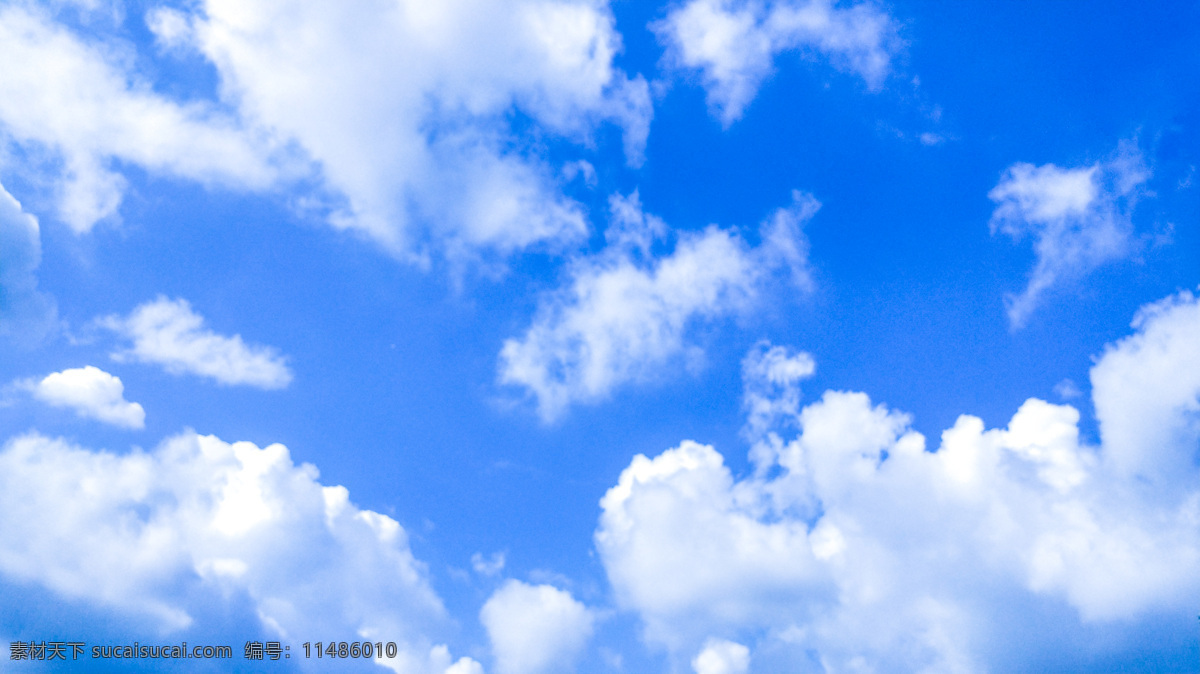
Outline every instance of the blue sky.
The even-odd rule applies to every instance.
[[[1200,9],[1192,5],[869,2],[690,0],[661,5],[614,0],[345,4],[289,0],[150,2],[62,0],[0,3],[0,540],[0,639],[231,644],[275,639],[293,648],[281,670],[321,668],[297,655],[303,641],[396,641],[399,657],[355,665],[403,672],[1150,671],[1189,669],[1200,656],[1194,619],[1200,605],[1200,176]],[[14,671],[55,670],[48,663],[5,662]]]

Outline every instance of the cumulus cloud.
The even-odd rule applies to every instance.
[[[116,214],[127,183],[114,166],[118,163],[134,164],[147,170],[204,182],[261,190],[276,180],[265,141],[243,130],[235,119],[220,113],[210,104],[174,102],[153,91],[152,85],[131,74],[127,46],[86,42],[55,22],[47,10],[25,3],[10,3],[0,9],[0,61],[7,65],[0,72],[0,130],[20,144],[51,150],[60,164],[58,211],[61,218],[76,231],[86,232],[98,221]]]
[[[1193,293],[1185,291],[1141,308],[1132,324],[1136,333],[1108,347],[1091,372],[1093,399],[1108,458],[1115,471],[1125,479],[1138,482],[1161,493],[1175,494],[1194,485],[1197,458],[1195,440],[1200,431],[1200,346],[1200,305]],[[1187,447],[1191,441],[1193,453],[1178,450]]]
[[[547,585],[530,585],[517,580],[509,580],[490,597],[481,610],[480,619],[487,631],[496,660],[496,671],[500,674],[534,674],[551,671],[560,672],[569,670],[592,636],[594,617],[588,608],[573,598],[569,592]]]
[[[35,341],[48,333],[52,328],[57,314],[54,302],[48,295],[38,290],[37,272],[41,259],[41,249],[39,223],[35,217],[23,211],[22,205],[0,184],[0,335],[28,342]]]
[[[318,633],[396,642],[402,647],[397,659],[380,662],[400,672],[480,672],[468,658],[454,664],[446,647],[433,644],[429,635],[447,623],[443,605],[429,585],[423,565],[412,556],[404,529],[388,516],[354,507],[345,488],[319,484],[316,467],[293,464],[286,447],[276,444],[263,448],[188,432],[167,440],[150,453],[109,454],[34,434],[10,439],[0,453],[0,572],[7,582],[35,583],[60,596],[128,616],[141,617],[169,633],[204,619],[228,620],[226,612],[213,606],[235,607],[247,601],[265,631],[295,641]]]
[[[541,131],[585,144],[599,125],[613,122],[623,129],[628,161],[639,164],[652,112],[648,86],[641,76],[631,78],[612,64],[622,44],[606,2],[595,0],[517,0],[500,4],[466,0],[432,3],[353,4],[309,0],[205,1],[191,15],[154,16],[162,40],[174,44],[185,38],[218,68],[226,99],[254,124],[295,142],[320,165],[325,182],[346,200],[329,218],[334,225],[363,232],[392,249],[412,253],[423,244],[422,233],[445,238],[451,248],[489,247],[506,252],[535,243],[578,240],[587,230],[581,206],[561,194],[553,171],[533,154],[523,153],[505,115],[518,109]]]
[[[760,228],[762,243],[756,248],[749,247],[736,232],[711,226],[701,232],[680,234],[673,253],[656,259],[650,253],[650,244],[667,230],[660,219],[643,213],[636,194],[611,199],[613,222],[609,230],[610,245],[602,253],[576,261],[567,287],[542,301],[532,325],[521,339],[507,339],[501,351],[500,382],[525,387],[537,400],[539,413],[547,422],[559,416],[572,402],[600,400],[621,383],[642,378],[686,351],[698,351],[685,339],[691,324],[744,310],[754,301],[765,281],[784,269],[800,289],[807,290],[811,284],[807,263],[807,242],[800,228],[820,206],[810,195],[794,191],[792,204],[775,212]]]
[[[764,3],[745,0],[691,0],[670,12],[666,18],[652,27],[668,51],[668,61],[679,68],[700,71],[706,91],[709,105],[726,127],[739,119],[756,94],[762,82],[770,76],[776,55],[787,50],[825,57],[837,66],[860,75],[872,89],[879,87],[889,71],[891,59],[897,48],[895,23],[888,15],[867,3],[838,8],[829,0],[772,0]]]
[[[691,664],[696,674],[745,674],[749,667],[749,650],[746,646],[727,640],[710,640],[702,651],[693,659]]]
[[[144,428],[145,412],[140,404],[124,400],[124,385],[119,378],[93,366],[68,369],[48,375],[39,382],[29,382],[29,388],[37,399],[53,406],[73,409],[79,416],[94,419],[120,427],[139,429]]]
[[[926,451],[924,436],[912,430],[908,417],[855,393],[830,391],[793,418],[800,432],[787,443],[761,441],[751,455],[756,471],[737,480],[714,448],[688,441],[652,459],[638,455],[603,499],[596,542],[619,604],[641,615],[647,639],[697,663],[715,639],[753,643],[756,652],[776,658],[774,668],[795,671],[1034,671],[1062,639],[1086,644],[1090,628],[1110,624],[1136,625],[1159,614],[1191,612],[1200,593],[1200,465],[1200,301],[1187,291],[1142,310],[1132,336],[1110,346],[1092,368],[1092,390],[1102,438],[1098,447],[1081,441],[1077,409],[1030,398],[1003,429],[986,429],[981,419],[964,414],[943,434],[937,451]],[[1099,637],[1081,652],[1099,653],[1140,647]],[[1154,635],[1153,651],[1173,639],[1192,639],[1189,627]]]
[[[1113,159],[1083,167],[1066,169],[1053,164],[1038,166],[1019,162],[1007,169],[998,184],[988,195],[997,205],[990,222],[992,232],[1003,232],[1018,241],[1027,236],[1032,238],[1037,260],[1026,289],[1020,294],[1005,296],[1010,325],[1020,328],[1041,301],[1045,293],[1057,284],[1080,279],[1105,263],[1127,256],[1133,249],[1131,215],[1140,185],[1151,176],[1135,143],[1124,141]]]
[[[115,360],[132,360],[160,365],[173,374],[189,373],[209,378],[226,385],[246,385],[266,389],[286,388],[293,376],[284,359],[274,348],[256,345],[247,345],[238,334],[228,338],[204,327],[204,318],[195,313],[187,301],[181,299],[171,300],[160,296],[153,301],[140,305],[127,317],[109,316],[100,320],[99,324],[122,335],[133,342],[131,348],[112,354]]]
[[[80,233],[117,212],[127,185],[120,166],[134,165],[151,172],[260,192],[300,177],[318,186],[295,198],[296,207],[318,213],[336,227],[356,231],[409,259],[424,261],[431,247],[456,256],[470,256],[485,248],[505,253],[538,243],[560,245],[582,239],[588,228],[581,205],[562,194],[559,175],[512,128],[515,112],[539,134],[587,147],[605,123],[621,127],[629,164],[640,164],[652,114],[648,84],[613,67],[622,42],[607,2],[599,0],[517,0],[501,4],[467,0],[433,3],[352,4],[301,0],[207,1],[180,8],[152,8],[144,18],[159,47],[155,54],[138,54],[136,45],[113,32],[107,39],[83,39],[61,24],[49,10],[17,2],[0,10],[0,59],[8,65],[0,75],[0,130],[22,146],[50,150],[60,174],[58,207],[62,218]],[[133,68],[137,58],[176,58],[196,55],[210,62],[219,76],[218,100],[177,101],[160,93]]]

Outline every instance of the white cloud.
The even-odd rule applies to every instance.
[[[865,394],[830,391],[797,414],[798,436],[787,443],[762,441],[750,455],[757,467],[753,475],[737,480],[713,448],[687,441],[653,459],[638,455],[604,498],[596,542],[619,603],[642,616],[648,641],[664,644],[678,657],[689,657],[712,639],[749,640],[784,670],[819,664],[826,671],[1037,671],[1041,660],[1068,639],[1097,654],[1123,648],[1158,650],[1172,639],[1192,639],[1189,627],[1168,635],[1155,629],[1152,644],[1114,644],[1093,626],[1119,624],[1123,631],[1162,614],[1184,615],[1200,592],[1200,465],[1200,300],[1183,292],[1140,312],[1134,335],[1109,347],[1092,369],[1092,389],[1102,436],[1099,447],[1081,442],[1076,408],[1029,399],[1004,429],[986,430],[981,419],[963,414],[931,453],[906,416],[871,403]]]
[[[690,324],[744,310],[754,301],[765,281],[781,268],[788,271],[799,288],[806,290],[811,285],[807,264],[807,242],[800,228],[820,206],[811,196],[794,191],[792,205],[779,210],[761,226],[762,245],[751,249],[735,232],[712,226],[699,233],[681,233],[673,253],[656,260],[648,253],[651,242],[666,231],[660,219],[643,214],[636,195],[612,200],[613,222],[609,230],[610,246],[598,255],[576,261],[569,286],[542,302],[532,325],[522,338],[506,340],[501,353],[500,382],[522,386],[535,396],[543,420],[556,419],[572,402],[600,400],[621,383],[644,378],[686,351],[698,352],[685,340]]]
[[[605,232],[606,243],[615,249],[637,254],[644,258],[651,256],[651,248],[655,242],[668,236],[669,228],[661,218],[644,212],[641,203],[639,191],[635,189],[629,196],[614,194],[610,196],[609,203],[611,216],[609,225]]]
[[[170,300],[160,295],[156,300],[140,305],[127,317],[108,316],[99,321],[101,325],[133,341],[131,349],[114,353],[113,357],[118,360],[131,358],[141,362],[158,364],[173,374],[189,373],[207,377],[225,385],[246,385],[266,389],[286,388],[293,376],[284,359],[274,348],[246,344],[238,334],[231,337],[217,334],[204,327],[204,319],[193,311],[189,303],[183,299]]]
[[[406,532],[390,517],[353,506],[344,487],[320,485],[313,465],[294,465],[286,448],[277,444],[263,448],[188,432],[167,440],[154,451],[119,455],[94,451],[34,434],[11,439],[0,452],[0,572],[8,582],[36,583],[61,596],[148,621],[168,634],[206,620],[229,620],[228,612],[246,600],[267,632],[298,641],[319,633],[397,642],[402,648],[397,660],[383,663],[400,672],[472,672],[469,660],[452,663],[446,647],[433,645],[428,635],[446,626],[445,612],[408,544]]]
[[[1107,456],[1113,467],[1123,478],[1142,482],[1160,492],[1173,495],[1194,485],[1196,455],[1178,451],[1195,440],[1200,430],[1200,303],[1192,293],[1186,291],[1141,308],[1133,322],[1136,333],[1108,347],[1091,372],[1093,398]]]
[[[504,569],[506,562],[506,556],[504,552],[497,552],[486,559],[481,553],[474,553],[471,558],[472,567],[477,574],[490,577],[499,575]]]
[[[696,674],[745,674],[749,668],[749,650],[746,646],[726,640],[710,640],[699,654],[693,659],[691,664]]]
[[[580,205],[560,194],[554,172],[535,156],[523,154],[505,116],[515,109],[528,114],[539,130],[586,144],[596,127],[608,121],[622,126],[629,160],[639,164],[652,113],[648,86],[641,76],[631,79],[611,63],[622,45],[606,2],[595,0],[519,0],[503,3],[462,0],[433,3],[354,4],[309,0],[205,1],[188,20],[194,47],[214,63],[222,79],[224,95],[252,123],[296,142],[320,165],[324,180],[347,200],[331,217],[333,224],[363,232],[396,251],[420,253],[428,236],[448,239],[452,254],[484,245],[504,252],[536,243],[578,240],[588,229]],[[183,32],[160,19],[166,41]]]
[[[799,412],[800,393],[799,382],[815,373],[815,363],[810,354],[800,352],[794,353],[786,347],[773,346],[764,341],[756,345],[743,360],[742,371],[744,386],[743,404],[747,413],[747,423],[743,433],[752,441],[762,440],[781,425],[794,418]]]
[[[501,674],[533,674],[551,671],[560,672],[569,670],[591,637],[594,619],[592,613],[566,591],[547,585],[531,585],[515,580],[509,580],[490,597],[481,610],[480,619],[487,631],[496,659],[496,670]]]
[[[556,246],[581,240],[588,228],[582,206],[562,194],[558,173],[522,140],[536,134],[590,147],[596,130],[609,122],[622,128],[628,162],[639,165],[653,112],[647,83],[612,66],[622,44],[606,1],[597,0],[517,0],[500,4],[469,0],[435,3],[363,4],[292,0],[207,0],[180,9],[152,8],[144,18],[159,47],[155,54],[139,54],[133,41],[83,39],[56,22],[50,11],[16,3],[0,10],[0,59],[8,65],[0,75],[0,130],[24,147],[50,148],[60,175],[59,212],[80,233],[117,212],[127,185],[120,166],[260,192],[312,173],[319,189],[295,196],[295,204],[327,218],[332,225],[365,234],[398,255],[424,262],[431,250],[468,258],[485,248],[505,253],[539,243]],[[209,60],[217,71],[219,100],[179,102],[154,90],[155,84],[134,73],[140,58],[170,59],[193,54]],[[527,116],[534,134],[515,133],[511,119],[515,111]]]
[[[20,203],[0,184],[0,335],[24,341],[36,341],[52,330],[57,314],[54,302],[48,295],[38,290],[37,272],[41,259],[40,229],[37,219],[23,211]]]
[[[701,71],[709,105],[726,127],[740,118],[763,82],[772,73],[775,55],[785,51],[818,54],[831,60],[836,66],[860,75],[872,89],[879,87],[889,71],[891,58],[897,47],[894,20],[868,3],[838,8],[829,0],[772,0],[764,3],[744,0],[692,0],[670,12],[666,19],[652,26],[668,50],[668,58],[676,67]]]
[[[162,48],[170,50],[177,49],[187,46],[188,42],[192,37],[191,25],[186,15],[181,11],[166,7],[158,7],[148,10],[145,16],[146,27],[154,34],[156,41]]]
[[[444,670],[444,674],[484,674],[484,670],[481,664],[474,660],[468,657],[462,657]]]
[[[1022,327],[1049,289],[1062,282],[1079,279],[1105,263],[1128,255],[1133,250],[1131,214],[1137,194],[1137,188],[1150,177],[1135,143],[1123,142],[1113,160],[1085,167],[1066,169],[1050,164],[1035,167],[1027,163],[1017,163],[1007,169],[998,185],[989,192],[989,198],[997,204],[990,223],[992,232],[1001,231],[1018,241],[1028,235],[1032,237],[1037,261],[1025,290],[1019,295],[1006,296],[1009,321],[1013,327]]]
[[[134,429],[144,428],[145,412],[140,404],[125,400],[123,384],[119,378],[93,366],[86,366],[52,373],[36,383],[30,382],[29,388],[37,399],[53,406],[71,408],[80,416],[94,419],[117,426]]]
[[[262,190],[273,182],[277,174],[270,164],[266,145],[240,128],[237,121],[202,103],[180,104],[165,98],[130,72],[128,48],[118,44],[87,43],[54,22],[47,12],[25,3],[13,3],[0,8],[0,62],[7,64],[0,72],[0,130],[19,143],[48,149],[61,161],[58,205],[60,217],[79,233],[89,230],[97,221],[115,215],[125,189],[125,179],[113,168],[116,162],[130,163],[149,170],[199,181]]]

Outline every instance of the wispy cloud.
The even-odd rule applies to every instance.
[[[303,1],[232,4],[214,1],[150,9],[144,19],[163,55],[207,59],[219,77],[219,96],[178,101],[135,65],[139,46],[114,34],[81,36],[50,8],[15,2],[0,10],[0,128],[6,137],[51,159],[42,165],[18,167],[24,174],[56,176],[58,215],[80,234],[100,221],[117,217],[127,188],[126,167],[233,189],[265,192],[282,184],[300,188],[292,203],[337,228],[366,236],[400,257],[424,263],[432,251],[467,259],[486,249],[504,254],[535,244],[558,246],[579,242],[588,230],[582,206],[563,193],[558,173],[509,123],[517,110],[540,132],[583,148],[605,124],[620,127],[628,163],[640,164],[653,113],[648,83],[614,66],[622,42],[606,2],[525,0],[491,5],[459,0],[420,7]]]
[[[869,4],[838,7],[828,0],[776,0],[763,3],[740,0],[692,0],[670,12],[664,20],[652,26],[668,50],[668,62],[679,68],[700,71],[711,108],[724,125],[728,126],[739,119],[773,69],[775,57],[785,51],[819,54],[837,66],[860,75],[872,89],[880,86],[889,71],[892,57],[898,48],[895,23],[888,15]]]
[[[782,271],[791,277],[796,287],[806,291],[811,284],[807,264],[807,241],[800,228],[820,206],[811,196],[796,191],[791,206],[776,211],[760,228],[762,243],[753,249],[734,231],[711,226],[701,232],[681,234],[673,252],[658,259],[649,254],[651,243],[667,231],[660,219],[644,214],[635,195],[613,198],[609,247],[598,255],[576,261],[567,287],[543,300],[532,325],[521,339],[507,339],[500,354],[500,382],[523,386],[536,397],[540,415],[547,421],[555,419],[573,402],[599,400],[622,383],[646,378],[689,349],[686,334],[692,322],[719,317],[747,309],[756,299],[765,281]]]
[[[365,234],[394,252],[420,258],[431,246],[461,256],[483,247],[507,253],[535,243],[558,244],[579,241],[588,231],[582,207],[560,191],[554,171],[511,130],[506,116],[518,109],[541,132],[573,142],[588,143],[596,129],[608,122],[622,128],[628,161],[640,164],[652,112],[648,83],[613,66],[622,43],[607,3],[518,1],[496,4],[457,0],[419,6],[340,3],[307,0],[234,5],[213,1],[196,3],[195,13],[154,14],[163,41],[187,47],[211,61],[243,118],[295,143],[320,166],[321,179],[340,199],[327,200],[332,225]]]
[[[115,165],[125,163],[168,175],[250,189],[262,189],[273,183],[278,173],[269,160],[271,149],[262,135],[245,131],[233,116],[220,113],[215,106],[196,103],[180,104],[161,95],[129,69],[119,47],[85,41],[55,21],[48,10],[25,3],[12,3],[0,9],[0,60],[8,65],[0,71],[0,127],[15,141],[51,149],[61,160],[57,204],[60,217],[78,232],[87,232],[97,221],[114,216],[123,197],[127,182]]]
[[[132,360],[160,365],[173,374],[189,373],[209,378],[226,385],[245,385],[266,389],[285,388],[294,378],[284,359],[273,347],[246,344],[240,335],[224,336],[207,329],[201,316],[193,311],[189,303],[183,299],[170,300],[160,295],[156,300],[140,305],[127,317],[109,316],[99,320],[99,324],[131,340],[132,347],[113,353],[115,360]]]
[[[1000,182],[988,195],[997,205],[990,222],[992,232],[1003,232],[1017,241],[1029,235],[1032,239],[1037,260],[1026,289],[1022,293],[1005,297],[1010,325],[1015,328],[1022,327],[1039,304],[1046,292],[1059,283],[1080,279],[1105,263],[1129,255],[1133,249],[1131,213],[1140,187],[1150,176],[1135,143],[1123,141],[1114,159],[1084,167],[1065,169],[1053,164],[1037,166],[1026,163],[1015,164],[1006,170]]]

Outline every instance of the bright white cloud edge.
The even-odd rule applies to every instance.
[[[40,229],[37,218],[23,210],[22,205],[0,183],[0,335],[21,343],[33,343],[53,330],[57,315],[53,298],[38,289],[37,270],[41,261],[41,248]]]
[[[203,317],[195,313],[187,301],[160,296],[154,300],[138,306],[127,317],[109,316],[99,320],[98,324],[132,341],[131,347],[113,353],[112,357],[117,361],[129,360],[160,365],[172,374],[188,373],[208,378],[225,385],[244,385],[265,389],[285,388],[294,378],[284,359],[275,348],[245,343],[240,335],[224,336],[205,328]]]
[[[623,127],[629,159],[638,164],[652,114],[647,83],[639,77],[630,78],[611,64],[621,40],[605,1],[516,2],[498,6],[469,0],[388,7],[316,2],[233,4],[214,0],[202,3],[190,18],[192,46],[216,65],[230,98],[247,119],[296,141],[320,165],[324,179],[349,202],[335,209],[330,222],[365,233],[393,250],[421,253],[424,231],[443,240],[453,256],[483,246],[506,252],[541,242],[575,242],[588,230],[580,206],[562,195],[548,169],[538,158],[501,149],[515,141],[503,116],[515,108],[527,113],[538,126],[556,136],[586,142],[597,125],[610,120]],[[297,35],[307,35],[307,49],[291,49]]]
[[[144,618],[147,626],[168,635],[206,620],[228,620],[225,606],[238,606],[234,598],[246,598],[264,632],[286,640],[325,634],[398,642],[398,658],[377,661],[402,673],[480,673],[478,664],[465,657],[454,663],[447,648],[434,642],[431,635],[445,632],[448,622],[443,606],[429,584],[424,565],[413,557],[404,529],[391,517],[353,506],[345,487],[320,485],[315,466],[294,464],[282,444],[260,448],[246,441],[232,444],[188,431],[167,440],[151,452],[134,451],[121,455],[88,449],[34,433],[10,439],[0,451],[0,568],[7,582],[35,582],[66,598],[84,601],[122,615]]]
[[[116,218],[127,184],[119,165],[135,165],[152,173],[263,193],[281,186],[300,187],[291,204],[300,211],[369,238],[400,257],[426,265],[434,252],[461,263],[491,251],[504,255],[536,244],[554,249],[579,242],[589,229],[581,205],[564,195],[558,172],[513,132],[507,115],[520,110],[542,132],[585,150],[593,146],[596,130],[608,123],[620,127],[629,164],[640,165],[653,111],[647,82],[612,65],[622,41],[607,3],[589,0],[521,0],[501,6],[467,0],[419,5],[389,6],[267,0],[233,3],[215,0],[179,8],[155,7],[144,18],[160,48],[145,57],[164,60],[196,56],[211,62],[219,79],[219,100],[177,101],[158,92],[129,66],[135,43],[116,36],[84,38],[65,26],[51,9],[18,4],[0,9],[0,58],[9,65],[0,76],[0,127],[28,155],[54,157],[43,165],[8,165],[0,170],[57,176],[58,216],[81,234],[103,220]]]
[[[643,212],[637,193],[612,196],[607,248],[597,254],[574,261],[566,287],[542,299],[529,330],[521,337],[506,340],[500,354],[500,383],[523,387],[535,400],[542,420],[555,421],[574,403],[600,401],[624,383],[651,378],[683,354],[696,361],[703,353],[688,341],[688,330],[696,323],[742,312],[753,306],[770,281],[782,274],[791,278],[794,291],[807,292],[812,284],[808,267],[808,244],[802,228],[820,206],[812,196],[795,190],[790,206],[778,209],[759,226],[761,243],[752,249],[735,231],[711,226],[700,232],[680,232],[673,253],[655,258],[651,247],[669,231],[661,220]]]
[[[885,13],[867,3],[839,7],[828,0],[772,0],[764,3],[741,0],[692,0],[673,9],[665,19],[651,26],[667,49],[666,61],[679,69],[700,71],[707,94],[708,105],[726,128],[739,119],[773,70],[775,58],[782,52],[818,53],[840,68],[858,74],[872,88],[878,88],[889,71],[892,57],[898,48],[895,22]]]
[[[511,578],[494,592],[481,609],[480,620],[487,632],[495,657],[497,674],[533,674],[570,671],[592,636],[595,618],[591,610],[573,598],[569,592],[546,584],[532,585]]]
[[[91,365],[80,368],[72,368],[50,374],[36,382],[26,382],[25,387],[29,389],[35,398],[51,406],[73,409],[79,416],[89,418],[120,427],[135,429],[145,428],[145,411],[139,403],[127,401],[124,397],[124,386],[119,378]]]
[[[612,66],[622,42],[606,3],[589,1],[521,2],[500,8],[464,1],[405,8],[262,0],[250,3],[200,2],[189,12],[159,7],[144,17],[163,50],[154,56],[168,60],[191,51],[212,62],[220,78],[221,100],[181,103],[157,93],[116,55],[133,51],[134,44],[116,39],[86,41],[58,22],[51,11],[14,4],[0,13],[0,54],[10,65],[0,77],[0,123],[21,147],[49,150],[60,158],[62,167],[4,167],[24,171],[59,171],[58,215],[80,233],[117,214],[127,182],[116,166],[121,161],[158,173],[260,192],[315,173],[327,189],[303,195],[294,204],[327,219],[335,227],[357,231],[407,259],[425,261],[432,247],[452,257],[471,257],[484,248],[506,253],[535,244],[559,245],[579,240],[588,229],[581,206],[563,195],[553,170],[536,155],[507,149],[516,140],[504,116],[517,108],[552,135],[586,147],[602,123],[621,126],[629,163],[639,164],[652,113],[647,83]],[[292,50],[301,35],[308,48]],[[60,76],[40,77],[51,66]]]
[[[703,649],[691,662],[692,667],[696,674],[745,674],[749,668],[750,653],[748,648],[741,644],[727,640],[717,639],[709,639]]]
[[[8,65],[0,73],[0,125],[14,141],[37,150],[49,150],[61,160],[57,199],[59,217],[77,232],[87,232],[99,221],[116,215],[127,184],[114,165],[126,161],[153,172],[214,184],[251,189],[265,189],[275,181],[279,170],[272,166],[272,147],[263,136],[241,129],[236,120],[203,103],[176,103],[152,91],[151,86],[132,74],[120,55],[129,46],[86,42],[55,21],[49,8],[14,2],[0,9],[0,60]],[[3,166],[4,170],[28,170],[32,167]]]
[[[786,395],[776,425],[752,426],[754,474],[736,480],[714,448],[688,441],[652,459],[638,455],[603,499],[596,542],[619,605],[640,615],[648,642],[663,645],[677,658],[699,662],[712,639],[750,643],[753,661],[770,656],[775,668],[885,671],[974,671],[1033,668],[1090,624],[1127,625],[1163,612],[1192,615],[1200,583],[1200,470],[1195,462],[1200,433],[1200,301],[1188,291],[1144,307],[1134,324],[1136,333],[1108,347],[1090,372],[1101,441],[1097,448],[1080,441],[1077,409],[1030,398],[1003,429],[986,430],[981,419],[963,414],[931,453],[907,416],[872,403],[865,394],[829,391],[818,401],[790,414]],[[759,346],[747,361],[748,391],[787,390],[810,371],[806,356]],[[770,381],[771,361],[797,363],[790,376]],[[1027,625],[1047,620],[1057,627],[1032,634]],[[786,440],[786,420],[801,431]]]

